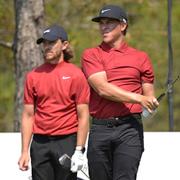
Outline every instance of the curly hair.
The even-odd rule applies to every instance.
[[[69,44],[68,47],[64,50],[63,51],[64,56],[64,60],[67,61],[71,60],[74,56],[74,52],[73,49]]]

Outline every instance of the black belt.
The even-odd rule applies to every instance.
[[[101,125],[106,125],[108,127],[118,126],[126,123],[131,122],[134,120],[139,121],[141,118],[141,114],[139,113],[135,113],[127,116],[119,117],[103,118],[104,119],[100,118],[93,118],[92,120],[92,124]]]
[[[33,139],[38,140],[47,140],[45,141],[49,140],[47,141],[52,140],[59,140],[67,137],[71,135],[75,134],[74,132],[73,134],[63,135],[48,135],[44,134],[46,135],[42,134],[35,134],[33,135]]]

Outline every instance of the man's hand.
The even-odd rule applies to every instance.
[[[23,153],[25,154],[22,154],[18,162],[19,168],[20,170],[25,171],[29,169],[28,163],[29,165],[29,158],[30,160],[28,153]]]
[[[83,168],[84,160],[83,154],[81,150],[75,150],[75,151],[72,157],[71,158],[71,170],[72,172],[76,172],[82,169]]]
[[[155,97],[142,96],[141,105],[151,113],[159,106],[159,103]]]

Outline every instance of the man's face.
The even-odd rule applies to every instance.
[[[59,60],[62,56],[63,55],[63,51],[65,48],[64,42],[63,42],[59,39],[55,41],[49,41],[45,40],[43,41],[44,53],[44,57],[47,63],[48,62],[59,61]]]
[[[123,31],[125,30],[126,26],[127,25],[117,20],[108,18],[102,18],[99,23],[99,27],[100,31],[101,34],[104,42],[110,44],[108,43],[112,43],[119,39],[122,35],[123,37]]]

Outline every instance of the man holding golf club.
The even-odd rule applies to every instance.
[[[81,169],[83,165],[83,151],[87,135],[89,124],[88,125],[89,117],[88,105],[89,97],[89,87],[82,71],[77,67],[68,61],[74,56],[69,46],[68,37],[63,27],[56,25],[54,25],[44,30],[42,37],[37,40],[37,44],[42,44],[44,52],[45,63],[28,73],[26,78],[24,92],[24,108],[22,118],[22,149],[21,156],[18,163],[21,170],[24,171],[28,169],[29,157],[29,146],[30,148],[30,153],[32,169],[32,180],[77,180],[77,171]],[[67,154],[71,159],[71,165],[70,169],[66,169],[59,164],[59,159],[63,154]]]
[[[146,53],[130,47],[125,41],[125,37],[128,25],[128,20],[127,13],[121,7],[114,5],[106,5],[100,10],[99,15],[91,20],[99,24],[100,33],[102,38],[102,43],[98,46],[94,48],[90,48],[85,50],[82,56],[82,67],[85,74],[91,87],[90,104],[90,113],[92,117],[92,125],[90,130],[87,155],[88,159],[89,173],[91,180],[135,180],[142,153],[144,149],[143,136],[143,126],[141,120],[142,107],[146,109],[151,113],[159,104],[154,94],[154,85],[153,87],[154,75],[150,59]]]

